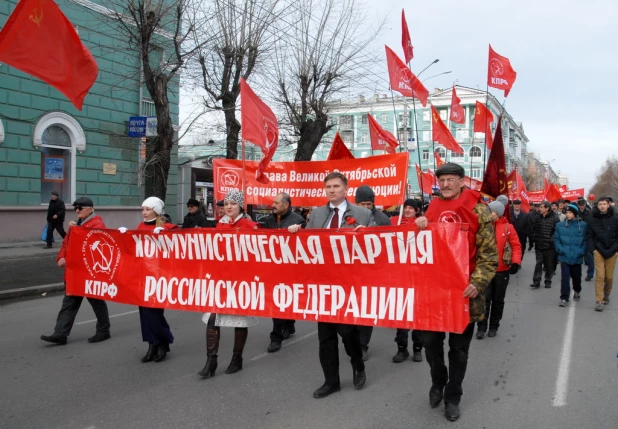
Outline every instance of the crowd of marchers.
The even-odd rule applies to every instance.
[[[216,220],[209,220],[204,213],[202,202],[192,199],[187,202],[188,213],[182,223],[182,228],[210,228],[240,230],[262,228],[286,230],[294,235],[302,229],[332,229],[334,233],[341,228],[389,227],[412,223],[423,230],[432,222],[460,221],[468,224],[469,281],[462,293],[469,301],[470,323],[462,333],[454,333],[397,329],[394,338],[398,348],[391,361],[401,363],[409,359],[408,338],[412,341],[412,362],[422,362],[424,348],[432,382],[428,402],[433,409],[444,403],[444,416],[452,422],[458,419],[471,341],[476,330],[476,339],[496,336],[503,316],[504,300],[511,275],[518,273],[526,249],[535,251],[536,263],[531,287],[539,289],[544,272],[544,286],[549,289],[559,261],[561,269],[560,307],[568,305],[573,287],[573,300],[579,300],[582,292],[582,264],[587,265],[586,282],[595,278],[595,309],[600,312],[609,302],[618,250],[618,215],[612,197],[598,198],[593,207],[585,200],[536,203],[530,212],[523,211],[521,202],[502,195],[492,202],[465,186],[464,169],[456,163],[446,163],[435,171],[440,190],[429,202],[409,198],[396,213],[380,210],[374,205],[375,195],[369,186],[358,187],[354,203],[347,200],[348,180],[342,173],[329,173],[323,181],[327,200],[325,205],[298,213],[293,209],[291,197],[283,192],[274,198],[271,215],[257,223],[244,212],[244,192],[232,189],[216,206]],[[317,322],[319,357],[325,381],[313,394],[313,398],[324,398],[340,390],[338,337],[342,338],[345,350],[350,359],[354,389],[362,389],[368,383],[365,363],[369,358],[369,346],[373,327]],[[205,379],[214,376],[218,366],[218,353],[222,327],[234,327],[233,356],[225,372],[232,375],[243,368],[243,354],[250,327],[258,323],[258,318],[210,313],[205,313],[202,319],[205,325],[206,363],[198,374]],[[67,248],[73,227],[106,228],[103,220],[96,215],[93,201],[85,196],[72,203],[77,219],[70,222],[68,232],[64,234],[65,205],[55,192],[49,205],[47,247],[51,248],[54,228],[64,237],[57,259],[58,266],[66,267]],[[139,307],[142,340],[149,345],[140,362],[163,362],[174,339],[162,309]],[[59,345],[66,344],[83,297],[65,295],[53,334],[40,336],[42,340]],[[165,213],[163,200],[150,196],[142,204],[142,218],[135,229],[155,232],[178,228]],[[96,332],[87,342],[96,343],[110,339],[110,323],[106,301],[87,297],[97,317]],[[280,352],[283,341],[295,334],[294,320],[273,319],[268,353]],[[448,336],[448,362],[445,361],[444,342]],[[127,228],[121,226],[120,233],[126,233]],[[355,219],[354,223],[345,222],[349,218]]]

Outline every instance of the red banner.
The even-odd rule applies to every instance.
[[[578,199],[578,197],[583,197],[585,196],[585,192],[584,188],[579,188],[581,189],[574,189],[568,190],[561,192],[561,198],[567,200],[573,201]]]
[[[544,201],[545,197],[545,193],[544,189],[539,191],[528,191],[527,196],[528,194],[528,199],[530,203],[540,203]]]
[[[323,179],[329,172],[338,171],[348,177],[348,197],[353,197],[359,185],[368,185],[375,191],[375,205],[384,206],[400,204],[405,194],[407,179],[408,152],[404,153],[374,156],[360,159],[322,161],[282,162],[271,162],[264,172],[270,182],[266,185],[256,182],[255,175],[258,163],[254,161],[246,161],[244,174],[242,160],[214,159],[213,170],[215,198],[222,201],[230,189],[242,189],[244,175],[245,185],[245,200],[246,204],[270,205],[278,193],[285,192],[291,195],[293,206],[318,206],[327,203]]]
[[[73,226],[68,246],[66,273],[67,294],[97,298],[115,302],[148,307],[226,314],[279,318],[454,332],[462,332],[469,323],[469,301],[463,298],[463,291],[469,283],[467,231],[461,224],[440,223],[420,232],[415,225],[367,228],[357,233],[349,229],[327,230],[303,230],[297,234],[279,231],[260,230],[234,231],[210,229],[192,229],[155,233],[140,231],[94,230]]]

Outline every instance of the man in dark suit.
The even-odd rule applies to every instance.
[[[65,218],[65,204],[59,197],[58,191],[51,191],[51,199],[49,203],[47,215],[47,221],[48,223],[47,228],[46,245],[43,249],[52,249],[52,241],[54,229],[56,229],[63,239],[66,235],[63,225]]]
[[[525,255],[526,242],[529,238],[532,247],[533,240],[531,234],[532,223],[529,214],[521,209],[521,200],[514,200],[512,203],[511,214],[510,219],[517,233],[522,249],[522,260]]]
[[[324,384],[314,392],[313,398],[323,398],[340,390],[339,365],[338,334],[342,337],[346,352],[350,357],[353,370],[353,384],[356,389],[362,389],[366,381],[365,367],[362,357],[362,349],[358,326],[354,325],[318,322],[319,356],[325,379]],[[352,228],[356,230],[369,226],[376,226],[373,216],[370,210],[352,204],[346,200],[348,185],[347,177],[338,172],[334,172],[327,175],[324,181],[326,194],[329,201],[327,205],[315,208],[311,213],[306,229],[325,229]],[[287,228],[290,233],[296,233],[301,229],[301,225],[293,225]],[[348,222],[349,219],[354,219],[354,222]]]

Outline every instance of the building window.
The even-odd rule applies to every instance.
[[[367,134],[362,134],[361,137],[361,143],[365,144],[368,143],[368,138]]]
[[[440,147],[436,148],[435,152],[439,155],[442,160],[445,160],[446,158],[446,151],[444,148]]]
[[[361,117],[361,122],[363,125],[367,125],[368,123],[368,114],[363,114]]]
[[[424,112],[423,110],[423,121],[428,122],[432,121],[431,120],[431,112],[429,110],[425,110]]]
[[[444,121],[448,120],[447,119],[447,112],[449,112],[445,109],[439,111],[440,118]]]
[[[387,123],[389,120],[389,115],[387,114],[383,114],[381,118],[381,120],[383,123]]]
[[[474,159],[477,159],[482,157],[482,152],[480,148],[476,146],[472,146],[469,151],[469,156]]]
[[[463,158],[464,156],[464,154],[462,153],[458,153],[451,151],[451,156],[450,154],[451,159],[456,158]]]
[[[353,117],[350,115],[343,115],[339,117],[339,129],[342,130],[351,130],[352,128]]]
[[[422,160],[425,161],[429,161],[430,159],[430,151],[427,149],[423,149],[422,154]]]
[[[482,170],[479,168],[473,168],[469,171],[471,171],[471,175],[470,177],[474,179],[480,179],[482,174]]]

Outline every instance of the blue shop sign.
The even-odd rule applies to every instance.
[[[129,122],[128,137],[142,137],[146,136],[146,128],[147,116],[134,116],[129,118]]]

